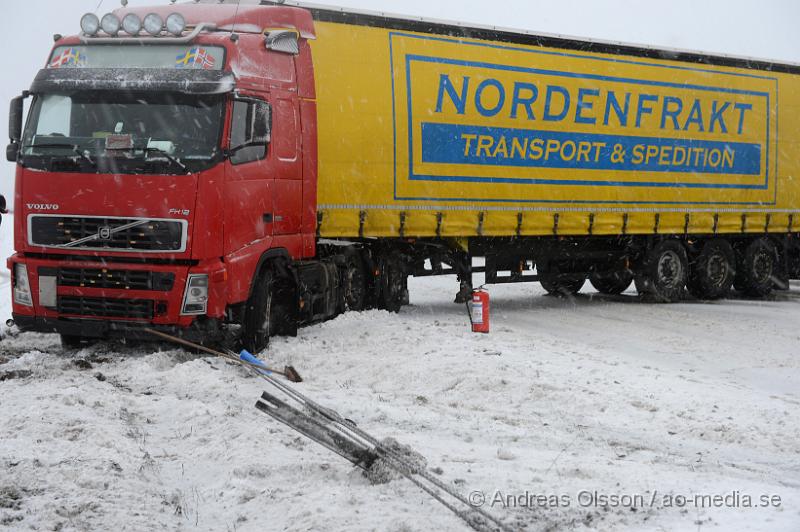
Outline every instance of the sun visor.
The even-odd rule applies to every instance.
[[[44,69],[39,71],[31,87],[32,93],[59,93],[77,91],[169,92],[201,95],[222,94],[232,92],[235,86],[234,75],[228,72],[204,70],[171,70],[148,68],[105,68],[87,69],[71,68],[69,69]]]

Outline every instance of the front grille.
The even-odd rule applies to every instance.
[[[29,235],[31,245],[69,249],[87,249],[107,251],[148,252],[162,251],[171,252],[185,252],[186,242],[186,222],[178,220],[157,220],[138,218],[119,218],[52,216],[32,215],[29,219]]]
[[[136,270],[83,269],[79,268],[61,268],[58,272],[58,286],[83,287],[113,289],[157,291],[171,291],[174,285],[175,275],[171,273],[164,273]]]
[[[154,315],[154,302],[150,300],[93,298],[64,296],[60,296],[58,300],[58,310],[59,314],[98,317],[140,319],[152,319]]]

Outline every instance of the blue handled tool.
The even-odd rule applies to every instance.
[[[283,372],[278,371],[268,367],[265,363],[257,358],[246,350],[242,350],[239,356],[242,361],[258,368],[257,371],[268,376],[274,373],[285,377],[292,382],[302,382],[302,379],[293,366],[285,366]]]
[[[274,374],[282,375],[289,381],[297,383],[302,382],[302,379],[293,366],[285,366],[283,371],[279,371],[269,367],[262,361],[257,358],[246,350],[242,350],[239,355],[240,360],[252,366],[256,366],[257,371],[267,376]]]
[[[252,354],[246,350],[242,350],[239,355],[240,359],[245,362],[261,368],[260,372],[264,374],[269,375],[274,372],[261,361]]]

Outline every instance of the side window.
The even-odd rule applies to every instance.
[[[259,104],[255,102],[245,101],[234,101],[231,131],[230,147],[234,152],[231,157],[231,163],[237,165],[260,160],[266,158],[267,144],[257,137],[259,129],[256,122],[260,117],[258,110]]]

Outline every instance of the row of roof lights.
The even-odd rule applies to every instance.
[[[180,36],[186,28],[186,21],[180,13],[171,13],[165,21],[161,16],[155,13],[151,13],[145,16],[144,20],[132,13],[127,14],[121,21],[116,15],[108,13],[101,20],[94,13],[87,13],[80,20],[81,29],[86,36],[94,36],[101,30],[111,36],[116,36],[121,30],[132,36],[137,36],[143,30],[153,36],[159,35],[165,30],[174,36]]]

